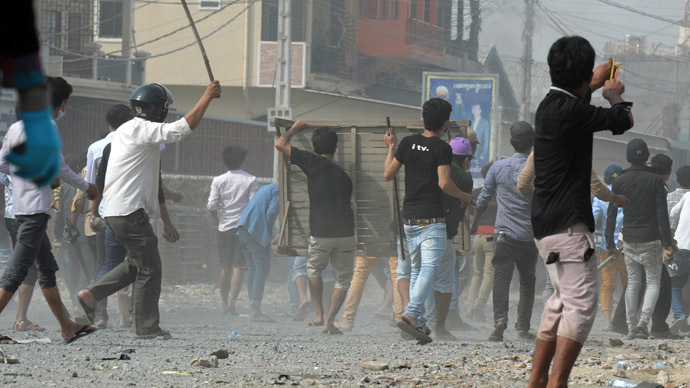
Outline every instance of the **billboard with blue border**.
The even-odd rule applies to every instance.
[[[471,127],[476,132],[479,143],[476,150],[471,170],[473,177],[481,179],[480,169],[493,159],[495,152],[495,135],[493,129],[493,119],[494,103],[497,97],[498,76],[491,74],[482,74],[425,72],[423,83],[423,101],[433,98],[441,98],[447,100],[453,107],[450,120],[471,120]]]

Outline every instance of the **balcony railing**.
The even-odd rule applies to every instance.
[[[406,44],[412,45],[419,49],[436,54],[443,54],[443,29],[437,26],[415,19],[408,19],[406,33]]]

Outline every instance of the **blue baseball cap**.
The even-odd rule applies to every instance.
[[[610,164],[605,170],[604,174],[605,178],[614,179],[616,178],[622,173],[623,169],[621,166],[614,164]]]

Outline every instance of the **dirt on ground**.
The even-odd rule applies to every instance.
[[[477,330],[452,332],[458,337],[458,341],[438,341],[422,346],[403,339],[391,321],[374,317],[374,313],[381,299],[381,289],[372,280],[367,287],[353,331],[337,336],[322,334],[320,327],[307,327],[310,316],[303,322],[294,322],[287,314],[287,287],[283,284],[268,284],[263,310],[277,323],[256,323],[248,321],[247,292],[243,290],[238,306],[242,316],[234,317],[220,314],[217,286],[209,284],[165,286],[160,304],[161,326],[171,331],[173,338],[167,341],[135,340],[128,329],[103,329],[70,345],[62,345],[57,323],[39,292],[35,294],[29,314],[31,320],[46,328],[45,332],[14,332],[10,329],[17,309],[14,301],[0,316],[0,333],[16,339],[50,339],[52,343],[31,343],[0,346],[6,355],[17,358],[18,364],[3,364],[0,356],[0,385],[10,387],[221,387],[295,386],[316,387],[413,387],[525,387],[530,373],[533,341],[519,341],[511,325],[502,343],[487,342],[492,327],[489,322],[468,321]],[[572,375],[570,387],[607,386],[610,381],[620,377],[637,382],[667,378],[672,387],[686,387],[690,381],[689,340],[633,340],[605,331],[599,316],[595,328],[580,357]],[[111,325],[117,323],[116,299],[110,298]],[[534,308],[533,327],[537,325],[543,304],[538,301]],[[627,371],[617,367],[618,361],[627,361]],[[73,311],[67,295],[63,295],[67,308]],[[622,340],[622,344],[611,345],[610,339]],[[516,312],[512,310],[510,319],[514,322]],[[487,305],[486,314],[490,316],[491,307]]]

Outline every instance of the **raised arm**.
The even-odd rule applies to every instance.
[[[221,90],[219,81],[216,80],[210,83],[202,96],[192,110],[187,113],[184,117],[192,131],[197,128],[206,111],[212,100],[220,95]]]
[[[275,148],[280,152],[289,158],[291,155],[291,146],[289,143],[290,139],[296,134],[303,131],[307,127],[308,123],[305,121],[297,120],[289,130],[282,134],[275,144]]]
[[[394,150],[395,146],[395,137],[390,127],[384,136],[384,141],[388,147],[388,152],[384,164],[384,178],[388,181],[393,180],[397,173],[400,169],[402,167],[402,163],[395,158],[395,154]]]

